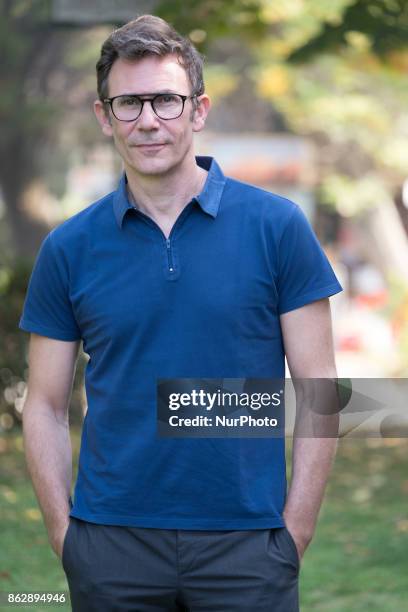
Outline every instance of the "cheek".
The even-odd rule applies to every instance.
[[[128,149],[128,140],[130,136],[132,130],[127,126],[123,126],[125,127],[119,130],[116,129],[113,135],[116,148],[123,151],[127,149]]]
[[[128,123],[124,122],[119,125],[115,125],[114,128],[115,139],[119,142],[123,141],[125,142],[132,132],[134,128],[131,123]]]
[[[180,142],[182,142],[189,143],[193,136],[191,128],[191,123],[190,123],[183,125],[183,126],[179,131],[177,137]]]

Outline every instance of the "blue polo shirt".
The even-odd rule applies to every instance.
[[[211,157],[196,157],[197,164],[209,171],[203,190],[185,206],[175,223],[167,240],[157,224],[127,201],[125,173],[116,190],[54,228],[43,241],[31,277],[19,326],[22,330],[65,341],[83,340],[83,350],[89,355],[85,377],[88,408],[83,424],[79,464],[71,516],[96,523],[157,528],[215,530],[283,527],[282,513],[286,497],[285,438],[159,438],[156,431],[156,385],[159,378],[285,378],[284,351],[279,315],[343,290],[301,209],[292,201],[225,176],[216,162]]]

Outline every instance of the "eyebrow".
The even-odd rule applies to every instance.
[[[134,96],[141,97],[148,96],[152,96],[169,93],[175,94],[178,93],[173,90],[168,89],[164,89],[157,92],[141,93],[133,93],[135,92],[129,93],[119,94],[117,95],[130,96]]]

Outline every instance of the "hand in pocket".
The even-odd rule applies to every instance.
[[[49,537],[52,549],[61,561],[64,543],[70,522],[69,517],[68,516],[68,520],[60,527],[53,532]]]

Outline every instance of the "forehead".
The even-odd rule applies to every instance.
[[[126,60],[119,57],[113,64],[109,74],[108,84],[110,97],[124,93],[153,93],[167,90],[171,90],[178,93],[187,94],[190,92],[189,80],[186,72],[184,68],[179,62],[177,56],[172,55],[162,57],[154,56],[149,56],[136,60]]]

